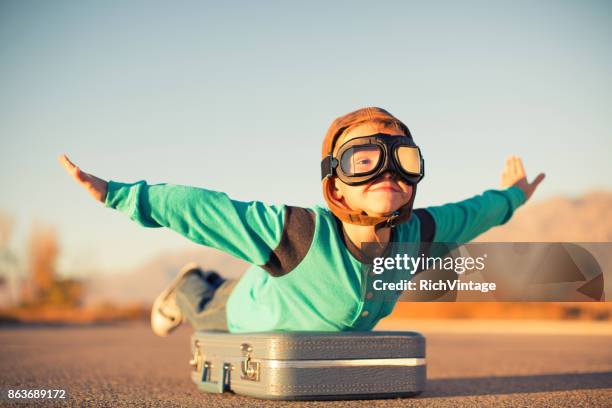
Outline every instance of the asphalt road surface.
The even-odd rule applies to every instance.
[[[0,386],[4,394],[0,406],[35,406],[34,401],[6,400],[6,389],[66,389],[67,399],[60,401],[45,401],[46,406],[107,406],[246,407],[252,406],[281,407],[295,406],[318,407],[334,407],[459,406],[612,406],[612,335],[585,335],[550,333],[514,333],[510,334],[452,330],[446,333],[440,328],[428,333],[426,325],[422,331],[427,336],[428,384],[426,392],[415,398],[357,401],[330,401],[298,402],[268,401],[238,396],[231,393],[212,395],[199,392],[189,378],[189,329],[185,326],[168,338],[156,338],[144,324],[80,327],[0,327]]]

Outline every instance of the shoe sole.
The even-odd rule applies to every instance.
[[[159,314],[170,320],[160,312],[158,311],[163,303],[173,291],[175,291],[185,274],[194,269],[201,269],[199,265],[194,262],[190,262],[182,268],[177,275],[164,290],[155,300],[152,307],[151,312],[150,320],[152,328],[155,315]],[[160,333],[154,330],[154,333],[162,337],[167,335],[179,326],[183,320],[182,313],[178,322],[173,321],[165,333]]]

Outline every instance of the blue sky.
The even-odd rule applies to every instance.
[[[544,170],[548,177],[534,197],[535,201],[558,194],[577,195],[596,188],[611,189],[612,113],[612,4],[604,1],[332,2],[232,2],[5,1],[0,4],[0,210],[15,217],[16,229],[11,246],[20,252],[34,220],[57,227],[62,245],[61,268],[67,275],[134,266],[160,250],[193,245],[169,231],[145,229],[93,201],[64,175],[55,158],[64,151],[82,168],[104,178],[126,182],[142,180],[193,185],[227,192],[232,198],[308,206],[322,202],[319,174],[320,144],[332,119],[362,106],[382,106],[406,122],[425,155],[427,175],[419,187],[416,206],[425,206],[463,199],[497,186],[506,155],[520,154],[531,177]]]

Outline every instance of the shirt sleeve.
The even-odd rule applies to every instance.
[[[129,184],[109,181],[105,206],[123,212],[140,225],[146,227],[167,227],[199,244],[215,248],[251,263],[261,265],[266,263],[272,251],[278,245],[282,233],[286,205],[268,205],[257,201],[243,202],[230,199],[225,193],[192,187],[168,184],[159,184],[149,185],[144,181]]]
[[[503,190],[487,190],[483,194],[458,202],[439,206],[427,207],[426,209],[432,216],[435,222],[434,242],[445,242],[462,244],[468,242],[493,227],[507,222],[512,216],[515,210],[527,200],[521,188],[514,186]]]

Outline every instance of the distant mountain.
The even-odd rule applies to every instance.
[[[576,198],[556,197],[537,202],[528,202],[525,206],[518,209],[513,217],[507,224],[497,227],[478,237],[476,241],[491,242],[519,241],[534,242],[612,242],[612,191],[593,191]]]
[[[475,241],[492,242],[517,241],[546,242],[612,242],[612,192],[604,191],[595,191],[576,198],[557,197],[538,202],[531,202],[517,210],[514,217],[505,225],[494,228],[481,236]],[[87,299],[90,304],[104,301],[121,302],[136,302],[151,303],[186,262],[195,261],[207,269],[217,270],[224,277],[238,277],[248,267],[247,263],[213,249],[202,247],[201,249],[166,252],[160,254],[141,266],[131,271],[102,276],[89,282]]]
[[[560,242],[591,243],[612,242],[612,191],[592,191],[576,198],[556,197],[537,202],[528,202],[525,206],[518,209],[511,220],[504,225],[494,228],[477,238],[475,242]],[[581,245],[595,257],[607,277],[612,263],[612,253],[608,246],[598,245]],[[606,295],[612,293],[612,280],[604,278],[605,284],[604,288]]]

